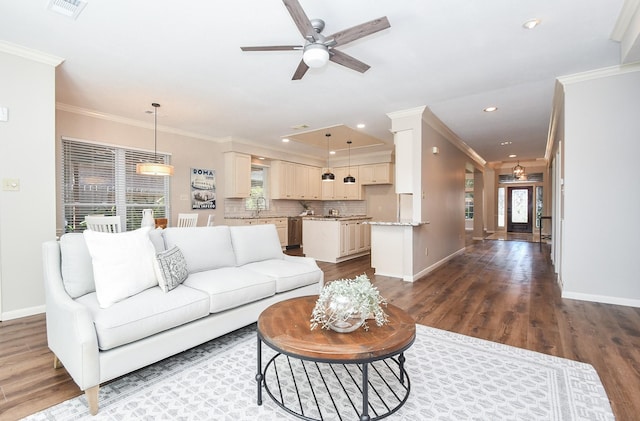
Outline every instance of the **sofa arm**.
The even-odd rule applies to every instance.
[[[98,342],[92,318],[87,308],[76,302],[69,296],[64,288],[61,272],[61,256],[58,241],[48,241],[43,244],[43,264],[45,288],[47,340],[49,348],[62,363],[77,385],[83,390],[99,385],[100,381],[99,356]]]
[[[321,274],[320,280],[319,282],[321,288],[324,284],[324,273],[317,264],[316,260],[310,257],[297,256],[293,256],[284,254],[284,260],[289,261],[301,263],[308,265],[319,270]]]

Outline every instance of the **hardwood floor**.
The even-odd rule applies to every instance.
[[[319,263],[327,280],[347,278],[366,273],[388,301],[408,311],[418,323],[463,334],[592,364],[600,376],[608,395],[617,420],[636,420],[640,411],[640,308],[626,307],[562,299],[549,258],[549,246],[543,244],[541,252],[538,243],[511,241],[468,241],[466,251],[431,274],[413,283],[404,282],[394,278],[374,276],[368,256],[337,264]],[[0,420],[14,420],[75,396],[82,394],[63,369],[53,369],[53,356],[47,349],[44,316],[39,315],[0,323]]]

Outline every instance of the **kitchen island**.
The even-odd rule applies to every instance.
[[[337,263],[365,255],[370,253],[371,245],[370,226],[364,223],[372,218],[362,215],[347,216],[303,217],[303,248],[305,256],[310,257],[322,262]]]

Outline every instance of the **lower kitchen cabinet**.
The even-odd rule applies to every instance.
[[[225,225],[244,225],[267,224],[274,224],[276,227],[281,245],[284,249],[288,244],[288,218],[284,217],[282,218],[225,218]]]
[[[347,220],[333,219],[309,219],[305,218],[303,221],[303,230],[304,234],[303,249],[305,255],[320,261],[334,263],[344,261],[370,253],[371,246],[370,239],[370,225],[362,223],[368,219]]]

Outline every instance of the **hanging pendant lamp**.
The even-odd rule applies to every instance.
[[[157,110],[160,105],[161,104],[155,103],[150,104],[154,107],[154,158],[153,162],[145,162],[136,164],[136,173],[145,175],[149,175],[170,176],[174,174],[174,167],[171,165],[158,162],[157,155]]]
[[[513,169],[513,175],[516,180],[519,180],[524,176],[525,172],[525,168],[520,165],[518,161],[516,166]]]
[[[345,185],[346,184],[355,184],[356,180],[351,174],[350,176],[350,152],[352,141],[348,139],[347,143],[348,145],[349,155],[348,166],[349,164],[348,171],[348,176],[344,177],[343,181]]]
[[[327,139],[327,150],[328,154],[327,165],[328,166],[326,170],[322,175],[321,177],[323,182],[324,181],[331,182],[335,180],[335,175],[331,172],[330,165],[330,154],[329,150],[330,148],[329,143],[329,139],[331,135],[330,133],[326,133],[325,135]]]

